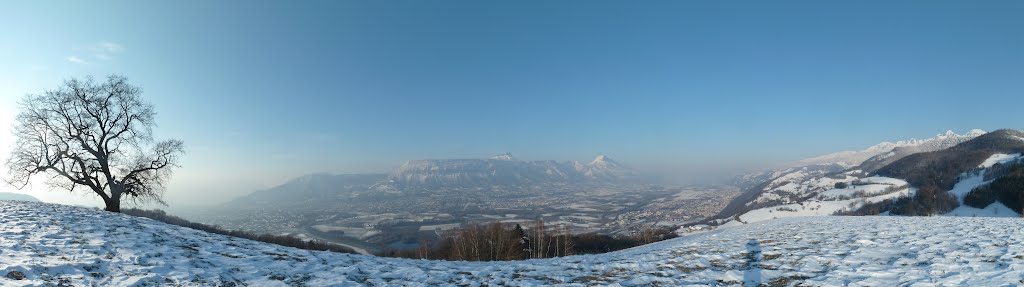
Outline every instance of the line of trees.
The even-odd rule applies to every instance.
[[[934,185],[929,185],[919,188],[915,194],[911,196],[905,196],[893,199],[888,199],[877,202],[863,204],[858,208],[851,210],[842,209],[832,214],[836,215],[851,215],[856,216],[877,215],[887,211],[894,215],[917,216],[928,216],[944,214],[953,210],[959,206],[959,201],[956,196]]]
[[[559,257],[580,254],[604,253],[628,248],[676,237],[670,229],[647,228],[631,236],[617,236],[593,234],[594,233],[573,235],[565,225],[548,226],[538,219],[527,230],[518,224],[512,225],[497,222],[486,224],[471,223],[457,229],[449,230],[436,242],[421,240],[418,248],[402,250],[388,250],[380,255],[388,257],[459,261],[504,261]]]
[[[1020,165],[1016,165],[1003,172],[1002,176],[994,180],[989,184],[977,187],[965,196],[964,203],[969,206],[977,208],[984,208],[997,201],[1002,203],[1011,209],[1020,212],[1024,215],[1024,166]]]
[[[896,215],[919,216],[927,216],[944,214],[950,212],[959,206],[959,201],[956,196],[935,185],[927,185],[919,188],[915,194],[910,199],[900,204],[893,206],[890,213]]]
[[[318,240],[305,239],[293,236],[264,234],[260,234],[242,231],[224,229],[216,226],[192,222],[177,216],[170,215],[161,210],[122,209],[121,212],[129,215],[148,218],[170,224],[213,233],[252,240],[257,241],[308,250],[329,251],[335,252],[356,254],[357,252],[347,247]]]

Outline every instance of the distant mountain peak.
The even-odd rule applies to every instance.
[[[40,202],[40,200],[32,196],[27,194],[7,192],[0,192],[0,200],[8,200],[25,201]]]
[[[518,160],[509,152],[504,152],[506,153],[501,153],[494,156],[490,157],[491,160],[496,160],[511,161]]]
[[[599,155],[590,163],[571,161],[560,162],[552,160],[526,161],[518,160],[509,153],[502,153],[486,159],[461,159],[415,160],[407,162],[392,173],[387,180],[397,186],[479,186],[514,185],[555,182],[578,182],[582,180],[617,181],[634,179],[635,172],[603,155]]]
[[[620,178],[634,175],[632,171],[616,162],[606,155],[600,154],[588,165],[584,165],[580,163],[576,162],[576,169],[588,177],[603,177]]]
[[[846,165],[854,166],[859,165],[872,158],[880,155],[884,156],[899,148],[908,148],[921,147],[922,150],[934,150],[944,148],[969,140],[986,133],[985,131],[978,129],[973,129],[962,135],[958,134],[950,129],[931,138],[903,140],[895,142],[882,142],[872,146],[864,150],[854,151],[842,151],[806,159],[799,161],[796,166],[801,166],[817,164],[836,163],[842,163]]]

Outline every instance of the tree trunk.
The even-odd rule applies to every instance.
[[[105,200],[105,206],[106,206],[104,210],[107,211],[119,213],[120,211],[120,202],[119,198],[112,198],[108,200]]]

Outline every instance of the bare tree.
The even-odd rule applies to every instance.
[[[532,246],[530,246],[530,258],[534,259],[541,258],[547,258],[548,250],[549,249],[548,238],[543,220],[538,218],[534,223],[534,225],[531,231],[530,242]]]
[[[102,198],[108,211],[119,212],[122,200],[127,199],[135,203],[152,202],[163,204],[162,197],[165,184],[184,151],[183,142],[175,139],[154,142],[151,129],[155,126],[153,107],[141,98],[141,89],[128,83],[124,76],[110,76],[103,82],[96,83],[92,78],[67,80],[58,89],[47,91],[40,95],[27,95],[20,104],[20,110],[13,128],[16,144],[7,163],[9,174],[8,182],[20,189],[27,185],[32,177],[39,175],[46,176],[51,187],[74,191],[76,187],[86,187]]]
[[[575,249],[575,243],[572,238],[572,233],[570,227],[567,225],[561,225],[562,229],[560,230],[561,236],[559,240],[563,242],[560,244],[561,248],[561,256],[568,256],[573,254]]]

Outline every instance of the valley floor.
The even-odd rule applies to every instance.
[[[747,285],[784,286],[789,285],[834,286],[1018,286],[1024,282],[1024,220],[1017,218],[895,217],[812,217],[780,219],[711,231],[608,254],[498,263],[410,260],[301,250],[201,232],[145,219],[82,208],[39,203],[0,201],[0,286],[40,286],[66,284],[77,286],[422,286],[454,285],[459,286],[523,286],[546,285],[583,286],[672,286]]]

